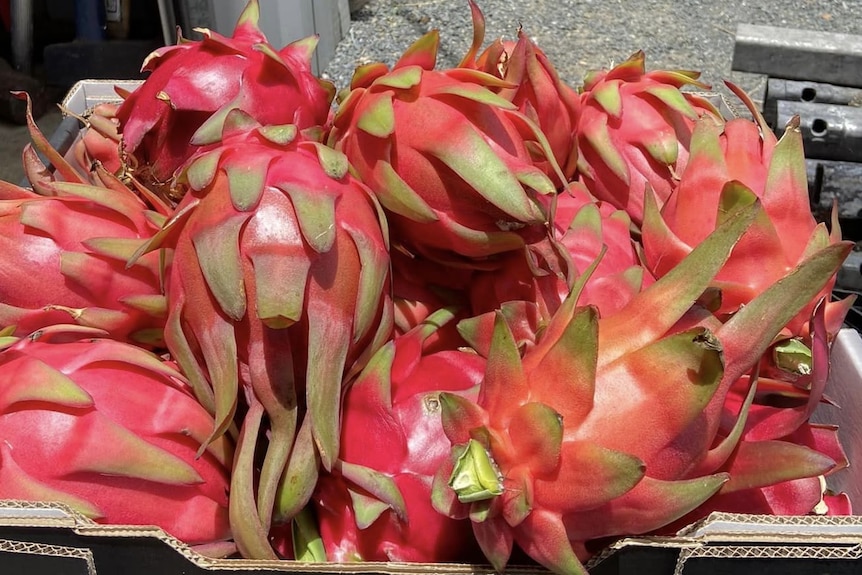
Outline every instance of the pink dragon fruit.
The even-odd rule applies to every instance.
[[[379,210],[369,190],[349,175],[345,156],[299,134],[295,126],[262,126],[238,108],[227,115],[220,144],[201,148],[179,175],[178,183],[188,189],[175,214],[141,252],[160,246],[174,247],[173,269],[168,284],[169,314],[165,331],[167,346],[190,379],[199,399],[216,414],[212,439],[226,432],[240,413],[242,420],[231,489],[231,522],[240,551],[246,557],[275,558],[266,536],[273,517],[285,522],[299,512],[311,496],[320,465],[331,470],[339,450],[341,386],[390,335],[392,324],[386,232]],[[261,470],[256,473],[258,443],[264,433],[268,438]]]
[[[829,372],[829,347],[824,303],[820,302],[812,318],[813,330],[807,346],[798,341],[778,340],[760,362],[759,373],[745,375],[731,385],[725,398],[717,437],[723,441],[727,438],[738,437],[738,443],[730,456],[713,468],[730,473],[731,479],[716,496],[679,522],[678,526],[714,511],[784,515],[803,515],[811,513],[850,513],[850,508],[845,496],[829,497],[825,491],[824,476],[845,468],[849,463],[838,437],[836,426],[810,423],[809,419],[823,396]],[[779,374],[783,379],[764,376],[763,371],[775,368],[774,356],[794,353],[798,376],[789,382],[786,373]],[[743,422],[737,418],[739,413],[748,413]],[[715,322],[716,328],[720,330],[720,322]],[[783,462],[780,466],[775,465],[776,460]]]
[[[842,239],[837,222],[829,233],[824,225],[816,222],[810,210],[802,137],[797,124],[789,125],[780,141],[774,136],[750,99],[738,88],[730,86],[748,106],[757,121],[739,118],[721,124],[708,117],[698,122],[691,139],[691,157],[676,189],[667,199],[662,209],[648,197],[642,238],[646,265],[657,277],[666,274],[719,223],[724,213],[736,203],[754,201],[755,196],[763,203],[764,211],[752,229],[745,236],[713,284],[721,293],[720,305],[715,312],[721,317],[729,316],[783,276],[807,256]],[[806,332],[808,320],[817,301],[831,293],[834,283],[832,279],[787,326],[788,335],[797,336]],[[840,326],[852,300],[827,305],[827,331],[833,335]]]
[[[317,37],[304,38],[276,51],[258,27],[259,11],[258,0],[249,0],[237,23],[232,37],[228,38],[206,29],[197,30],[205,36],[197,43],[180,37],[177,45],[160,48],[151,54],[142,65],[150,74],[144,84],[128,96],[118,111],[125,152],[136,157],[139,179],[159,185],[168,183],[174,172],[201,145],[212,143],[219,137],[225,115],[233,108],[240,107],[262,124],[295,124],[301,129],[324,124],[329,115],[335,87],[311,73],[311,58],[317,43]]]
[[[632,297],[652,282],[652,277],[640,264],[638,254],[630,234],[630,219],[624,211],[613,208],[610,204],[594,201],[590,194],[578,184],[571,184],[554,198],[554,225],[556,249],[548,238],[527,246],[529,258],[520,253],[508,255],[499,269],[476,272],[470,287],[473,314],[485,314],[511,301],[524,301],[537,304],[540,315],[549,318],[569,295],[572,282],[589,270],[589,277],[580,294],[579,305],[596,305],[602,316],[616,313],[630,301]]]
[[[534,160],[552,180],[561,185],[572,180],[576,174],[578,148],[576,138],[576,127],[579,113],[580,101],[578,93],[560,79],[557,71],[542,50],[519,28],[517,42],[507,42],[497,39],[477,57],[478,51],[484,41],[485,19],[474,0],[470,0],[474,31],[473,44],[459,66],[478,69],[499,77],[510,85],[496,88],[494,92],[515,104],[519,111],[536,123],[546,137],[556,163],[549,162],[544,149],[535,142],[526,142]],[[559,182],[560,173],[560,169],[564,181]]]
[[[720,118],[719,112],[706,100],[693,93],[679,90],[685,86],[708,87],[697,81],[699,73],[687,71],[645,71],[645,54],[640,50],[612,69],[592,72],[585,80],[581,96],[581,109],[576,131],[579,146],[578,169],[581,180],[595,197],[627,211],[635,224],[639,226],[643,218],[644,195],[648,188],[653,191],[660,205],[676,187],[676,181],[686,165],[691,134],[695,121],[702,115]]]
[[[477,539],[494,568],[503,570],[516,543],[528,555],[556,573],[585,573],[581,560],[589,556],[588,541],[600,538],[653,531],[687,515],[733,481],[733,475],[715,469],[733,453],[739,437],[733,434],[714,444],[726,390],[758,362],[784,324],[827,282],[846,256],[848,245],[837,245],[818,252],[715,331],[699,326],[683,329],[678,324],[697,301],[742,234],[757,217],[758,205],[733,211],[724,223],[670,273],[637,295],[619,313],[599,318],[594,307],[576,307],[579,284],[537,336],[535,345],[521,348],[503,312],[495,312],[493,332],[477,349],[488,361],[477,403],[452,394],[441,394],[443,427],[453,446],[453,456],[435,478],[434,501],[438,510],[454,517],[471,517]],[[781,457],[773,459],[774,468],[783,468]],[[807,473],[823,474],[823,467]],[[746,412],[736,415],[744,423]]]
[[[107,196],[117,195],[116,203],[121,203],[132,191],[145,205],[145,210],[154,210],[153,218],[170,214],[173,201],[167,194],[160,195],[141,184],[130,172],[130,166],[126,165],[126,156],[120,157],[118,128],[115,116],[116,104],[101,104],[84,120],[86,125],[81,137],[74,144],[69,159],[57,151],[41,131],[33,119],[30,108],[29,97],[23,93],[14,94],[28,102],[26,116],[32,142],[25,146],[22,156],[25,175],[32,189],[37,195],[50,197],[65,194],[55,183],[91,185],[106,189],[99,194]],[[47,166],[43,161],[43,157],[49,161]]]
[[[120,143],[122,139],[119,132],[119,122],[117,115],[120,103],[102,103],[95,106],[84,120],[85,126],[81,136],[72,144],[71,155],[80,172],[87,175],[96,169],[96,163],[112,174],[119,175],[125,170],[123,160],[120,156]]]
[[[329,142],[345,153],[360,178],[374,191],[385,210],[398,248],[431,260],[472,267],[498,254],[523,249],[526,237],[544,235],[546,217],[537,196],[556,192],[553,182],[534,164],[526,142],[546,142],[538,127],[517,111],[515,105],[495,93],[496,88],[512,86],[493,75],[466,68],[435,70],[439,34],[433,30],[414,43],[390,70],[383,64],[371,64],[357,68],[348,93],[336,112]]]
[[[211,432],[213,419],[192,395],[182,375],[173,366],[138,347],[103,338],[104,332],[90,328],[56,325],[20,339],[6,337],[0,357],[0,492],[5,499],[59,502],[99,522],[126,525],[155,525],[189,544],[209,544],[231,538],[227,494],[233,446],[226,436],[210,442],[199,458],[195,454]]]
[[[16,326],[16,334],[23,335],[54,323],[74,323],[103,329],[114,338],[150,345],[159,345],[166,312],[166,304],[161,286],[163,264],[157,254],[150,254],[127,269],[126,261],[138,247],[158,229],[159,215],[147,210],[146,204],[126,188],[114,190],[80,183],[52,182],[48,187],[54,195],[44,196],[8,183],[0,183],[0,227],[3,246],[4,261],[0,291],[0,326]]]
[[[345,396],[341,451],[331,474],[321,476],[314,498],[321,535],[329,561],[360,561],[465,562],[479,558],[469,522],[453,520],[436,512],[431,503],[431,482],[438,468],[449,456],[449,443],[441,428],[438,397],[442,390],[474,399],[486,362],[478,355],[452,349],[429,354],[423,352],[424,340],[454,317],[450,310],[442,309],[406,334],[395,338],[379,350]],[[368,438],[374,438],[375,449],[369,449]]]

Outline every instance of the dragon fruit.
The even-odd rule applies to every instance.
[[[581,108],[576,130],[579,149],[578,170],[581,180],[595,197],[626,211],[637,226],[643,221],[644,193],[650,188],[661,205],[671,193],[687,161],[692,129],[696,120],[703,115],[720,118],[720,114],[709,101],[691,92],[679,90],[687,86],[708,88],[697,80],[699,73],[688,71],[646,71],[644,53],[639,51],[612,69],[593,72],[586,77],[581,94]]]
[[[159,345],[166,314],[166,306],[161,283],[163,264],[158,253],[151,254],[126,269],[126,259],[158,229],[159,215],[147,210],[147,205],[126,188],[116,190],[79,183],[53,182],[48,187],[54,195],[44,196],[8,183],[0,183],[0,228],[2,235],[4,261],[0,290],[0,326],[17,326],[16,334],[23,335],[54,323],[75,323],[102,329],[117,339],[148,345]]]
[[[851,246],[809,219],[798,132],[776,140],[762,122],[725,121],[706,99],[687,89],[703,87],[694,72],[646,72],[642,52],[610,70],[592,73],[578,94],[564,84],[542,50],[524,34],[483,50],[485,18],[472,0],[474,42],[457,68],[437,69],[438,32],[420,37],[391,68],[379,63],[360,66],[332,112],[333,86],[310,73],[314,37],[275,50],[260,31],[258,0],[249,0],[230,39],[203,29],[204,39],[158,50],[143,64],[150,77],[134,93],[116,89],[124,103],[94,109],[82,138],[65,158],[55,151],[27,113],[33,143],[22,154],[31,190],[0,183],[0,212],[6,245],[0,287],[0,497],[62,502],[100,522],[156,525],[215,556],[312,561],[489,561],[498,572],[523,557],[559,573],[585,573],[583,562],[615,536],[671,533],[715,510],[772,513],[850,513],[850,501],[825,489],[826,477],[849,464],[835,427],[809,421],[815,406],[828,400],[829,347],[851,300],[828,302],[834,275]],[[799,232],[778,245],[772,240],[781,226]]]
[[[80,137],[72,144],[71,155],[79,171],[84,174],[90,174],[99,165],[112,174],[120,175],[125,168],[123,160],[120,156],[120,143],[122,139],[119,132],[119,121],[117,114],[120,103],[100,103],[82,120],[85,126]]]
[[[22,157],[25,175],[33,192],[41,196],[51,197],[68,194],[55,184],[91,185],[105,189],[100,192],[92,192],[108,197],[115,195],[117,205],[127,201],[130,191],[144,204],[142,209],[154,211],[147,217],[158,220],[160,216],[167,216],[172,210],[173,200],[166,194],[159,194],[141,184],[130,172],[126,155],[122,156],[116,114],[117,104],[100,104],[85,118],[79,118],[86,125],[80,138],[74,142],[68,158],[55,149],[39,128],[32,117],[30,101],[26,93],[15,92],[16,96],[27,101],[26,115],[31,142],[24,147]],[[47,165],[42,159],[48,159]]]
[[[847,467],[848,461],[838,437],[836,426],[810,423],[809,419],[822,399],[829,372],[829,345],[824,301],[820,301],[812,318],[813,330],[806,347],[800,342],[794,342],[794,352],[797,356],[799,375],[792,381],[765,376],[763,372],[774,366],[770,358],[779,353],[789,353],[787,340],[777,338],[754,373],[743,376],[729,387],[724,402],[717,436],[722,440],[736,435],[739,439],[734,452],[714,469],[729,472],[731,479],[716,496],[678,523],[679,527],[712,511],[789,515],[836,513],[845,508],[849,513],[849,503],[841,496],[828,497],[822,477]],[[741,425],[736,419],[737,413],[748,413]],[[777,458],[783,462],[779,467],[774,464]],[[720,321],[714,324],[720,330]]]
[[[243,415],[231,490],[231,522],[241,553],[247,557],[275,557],[265,535],[273,518],[288,521],[309,501],[320,465],[330,470],[338,453],[341,386],[391,334],[392,322],[385,223],[369,191],[347,173],[348,165],[343,155],[299,133],[294,125],[262,126],[238,108],[226,116],[221,143],[199,149],[178,177],[178,184],[188,188],[174,215],[139,253],[164,245],[175,249],[167,293],[170,303],[165,335],[168,348],[190,379],[200,401],[215,413],[216,424],[210,438],[219,437],[231,427],[236,415]],[[264,433],[268,439],[259,478],[255,472],[257,444]]]
[[[196,453],[211,431],[213,419],[195,399],[182,376],[172,365],[138,347],[104,338],[104,331],[60,324],[19,339],[4,337],[0,361],[0,491],[6,499],[60,502],[99,522],[123,525],[155,525],[189,544],[210,544],[230,538],[227,495],[233,444],[225,437],[210,442],[199,458]]]
[[[781,328],[835,272],[848,251],[842,244],[817,253],[714,332],[702,325],[683,329],[677,324],[687,314],[727,258],[734,244],[757,216],[758,204],[737,210],[670,273],[637,295],[619,313],[599,318],[594,306],[575,307],[583,278],[530,346],[521,348],[502,311],[494,312],[493,333],[477,349],[488,361],[477,403],[453,394],[441,394],[443,427],[453,446],[453,455],[435,478],[434,501],[438,510],[451,516],[472,518],[475,536],[495,569],[504,569],[515,543],[532,558],[557,573],[585,573],[581,561],[589,555],[588,541],[604,537],[649,532],[671,523],[703,504],[733,479],[728,473],[712,470],[736,447],[737,434],[713,445],[727,389],[757,363]],[[772,463],[782,468],[780,457]]]
[[[536,196],[555,193],[554,183],[534,164],[526,142],[543,142],[542,149],[547,149],[547,142],[533,122],[516,111],[516,106],[494,92],[498,88],[512,86],[494,75],[466,68],[435,70],[439,36],[435,30],[418,39],[390,69],[382,63],[360,66],[354,74],[349,91],[336,112],[328,142],[347,156],[358,176],[374,191],[385,210],[397,248],[435,261],[471,267],[505,252],[522,249],[527,237],[544,235],[547,216]]]
[[[484,41],[485,20],[477,4],[470,0],[474,31],[473,44],[458,66],[478,69],[499,77],[511,85],[497,87],[494,92],[515,104],[520,112],[537,124],[546,137],[556,163],[549,162],[544,149],[532,141],[526,142],[535,163],[540,166],[547,175],[561,186],[573,179],[577,168],[577,154],[576,127],[578,119],[580,102],[577,92],[561,80],[556,70],[544,52],[519,28],[516,42],[495,39],[478,57],[478,51]],[[563,181],[559,182],[561,173]]]
[[[436,512],[431,503],[431,482],[438,468],[449,457],[449,444],[441,428],[438,395],[442,390],[473,399],[486,362],[476,354],[452,349],[429,353],[423,352],[424,340],[453,318],[452,310],[440,309],[411,331],[390,341],[378,351],[345,395],[341,450],[332,474],[322,475],[314,496],[322,541],[330,561],[408,561],[421,562],[470,561],[480,557],[472,538],[469,522],[453,520]],[[375,449],[369,449],[368,438],[374,438]]]
[[[550,238],[527,246],[529,258],[520,253],[509,254],[499,269],[476,272],[469,288],[473,314],[477,315],[492,311],[511,301],[524,301],[536,304],[541,315],[549,318],[569,295],[572,282],[589,269],[590,275],[580,294],[579,305],[596,305],[602,316],[616,313],[640,291],[652,282],[652,276],[640,265],[638,253],[630,235],[630,219],[624,211],[615,209],[609,204],[595,201],[580,184],[570,184],[567,189],[557,194],[553,211],[556,249],[551,244]],[[601,254],[598,266],[592,266]],[[541,268],[551,268],[550,273]]]
[[[311,58],[317,43],[317,37],[301,39],[279,50],[273,48],[258,27],[259,7],[257,0],[249,0],[237,23],[232,37],[228,38],[206,29],[197,29],[205,38],[196,42],[179,37],[177,45],[159,48],[144,61],[143,70],[150,73],[143,85],[128,95],[118,112],[125,152],[135,156],[139,178],[157,187],[168,184],[175,171],[199,146],[211,143],[218,138],[225,115],[233,108],[240,107],[262,124],[293,124],[302,129],[325,124],[329,115],[335,87],[311,73]]]
[[[797,123],[790,123],[780,141],[775,137],[750,99],[738,88],[730,86],[748,106],[756,120],[738,118],[719,123],[708,117],[698,122],[691,139],[691,154],[678,186],[659,211],[659,202],[648,202],[642,233],[646,266],[658,277],[667,273],[719,222],[730,204],[760,199],[764,207],[763,214],[741,242],[713,284],[722,294],[716,313],[721,317],[727,317],[783,276],[809,254],[842,240],[837,220],[829,233],[824,224],[817,224],[810,210],[802,137]],[[799,336],[806,332],[809,318],[817,301],[831,294],[834,278],[787,325],[789,336]],[[827,304],[827,330],[833,335],[840,326],[852,300]]]

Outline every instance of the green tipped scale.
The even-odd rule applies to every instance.
[[[484,79],[482,83],[531,122],[537,130],[534,138],[527,137],[526,146],[537,169],[561,190],[574,179],[578,154],[575,129],[580,107],[579,99],[575,90],[562,81],[557,71],[547,56],[525,30],[519,29],[515,41],[494,40],[480,55],[479,50],[485,40],[485,19],[476,1],[470,0],[473,29],[473,39],[470,47],[457,68],[449,74],[466,79],[481,74],[494,80]],[[526,132],[532,131],[528,126]]]

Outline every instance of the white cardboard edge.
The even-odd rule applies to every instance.
[[[118,87],[130,91],[137,89],[144,82],[139,80],[119,80],[108,79],[104,80],[80,80],[70,89],[61,104],[63,109],[78,115],[82,115],[89,110],[100,103],[117,102],[123,100],[114,88]]]
[[[17,519],[73,519],[74,517],[65,510],[60,508],[49,507],[29,508],[5,507],[0,504],[0,520]]]
[[[860,417],[862,413],[862,338],[856,330],[849,328],[840,329],[832,345],[830,375],[824,392],[836,405],[821,403],[812,415],[811,422],[838,425],[838,436],[851,464],[848,468],[836,472],[827,478],[827,484],[832,490],[846,492],[852,502],[862,506],[862,421]],[[862,509],[856,509],[855,513],[861,513]]]

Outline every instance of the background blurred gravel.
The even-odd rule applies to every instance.
[[[614,65],[640,49],[645,50],[647,69],[687,69],[702,71],[702,80],[723,92],[725,78],[739,84],[758,101],[763,97],[764,77],[731,71],[736,25],[743,23],[862,35],[862,0],[608,0],[477,0],[487,22],[485,46],[496,37],[515,38],[519,23],[547,54],[564,81],[577,88],[588,70]],[[391,65],[412,42],[429,30],[436,28],[442,33],[438,67],[456,66],[473,38],[468,0],[371,0],[353,14],[352,26],[324,73],[340,88],[346,87],[356,65],[379,60]]]

